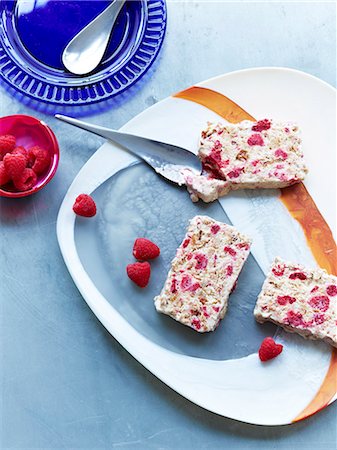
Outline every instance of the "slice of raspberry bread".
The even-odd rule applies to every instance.
[[[337,298],[337,276],[329,275],[324,269],[307,269],[300,265],[283,261],[279,258],[276,258],[264,283],[254,310],[254,316],[258,322],[270,321],[282,327],[287,331],[294,332],[306,338],[323,340],[337,348],[337,327],[336,322],[337,316],[336,312]]]
[[[206,216],[195,216],[190,222],[186,235],[174,258],[164,286],[160,294],[154,300],[157,311],[168,315],[185,325],[189,326],[199,332],[213,331],[217,326],[226,313],[229,295],[235,286],[236,281],[249,254],[251,241],[233,227],[214,220]]]

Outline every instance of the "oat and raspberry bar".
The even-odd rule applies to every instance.
[[[217,326],[226,313],[229,295],[234,288],[237,279],[250,250],[251,240],[231,226],[214,220],[207,216],[195,216],[190,222],[184,240],[178,249],[162,291],[154,300],[157,311],[168,315],[185,325],[189,326],[199,332],[213,331]]]
[[[188,189],[193,191],[194,200],[205,196],[204,190],[212,188],[215,179],[225,180],[229,184],[227,190],[220,191],[220,195],[225,195],[231,189],[282,188],[303,180],[307,172],[301,148],[301,140],[298,125],[291,123],[283,123],[265,119],[257,122],[247,121],[236,124],[209,123],[206,129],[202,131],[200,141],[199,154],[205,173],[185,181]],[[193,189],[193,182],[197,189]]]
[[[307,269],[301,265],[295,264],[276,258],[264,283],[254,310],[254,316],[258,322],[270,321],[282,327],[287,331],[296,333],[306,338],[323,340],[337,348],[336,306],[337,302],[337,276],[329,275],[324,269]]]

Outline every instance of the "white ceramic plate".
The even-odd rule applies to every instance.
[[[68,191],[60,209],[57,225],[58,239],[66,265],[83,297],[99,320],[127,351],[156,376],[181,395],[206,409],[224,416],[251,423],[269,425],[288,424],[312,414],[336,399],[336,393],[327,382],[336,369],[335,353],[325,343],[306,341],[298,336],[285,333],[270,324],[260,325],[255,323],[252,312],[256,298],[269,265],[276,255],[314,267],[316,263],[307,244],[303,231],[281,202],[278,190],[237,192],[211,205],[192,205],[185,191],[162,180],[137,159],[111,143],[105,143],[90,159],[80,171]],[[201,212],[229,222],[253,238],[252,255],[240,277],[238,290],[231,296],[228,314],[214,334],[200,335],[167,317],[155,313],[152,296],[159,292],[166,275],[169,263],[184,233],[189,218]],[[307,74],[292,70],[275,68],[262,68],[235,72],[206,81],[198,85],[227,96],[255,117],[297,121],[302,128],[304,150],[310,171],[305,184],[331,229],[335,230],[336,192],[330,181],[335,179],[335,90],[325,83]],[[208,120],[224,120],[208,108],[192,101],[170,97],[151,107],[126,124],[122,130],[176,144],[196,152],[199,132]],[[150,287],[142,291],[132,286],[125,274],[125,265],[132,260],[132,242],[139,235],[145,235],[159,243],[163,255],[154,263]],[[81,192],[92,193],[98,205],[99,212],[95,218],[88,220],[75,218],[71,205]],[[262,337],[275,333],[285,348],[279,357],[265,364],[260,363],[257,353]]]

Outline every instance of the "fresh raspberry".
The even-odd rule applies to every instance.
[[[26,159],[23,155],[19,154],[13,155],[15,154],[7,153],[4,157],[3,161],[4,163],[5,168],[8,174],[13,180],[20,177],[26,167],[27,160]]]
[[[233,257],[236,256],[237,252],[235,250],[228,246],[225,246],[224,249],[224,251]]]
[[[276,150],[274,154],[275,154],[276,157],[281,159],[284,160],[288,158],[288,154],[280,148]],[[279,168],[278,166],[277,168]],[[281,168],[283,168],[282,166]]]
[[[326,291],[329,296],[336,296],[337,294],[337,286],[335,285],[331,285],[327,286],[327,287]]]
[[[318,309],[323,312],[325,312],[328,310],[330,303],[330,301],[328,297],[324,295],[320,295],[322,296],[316,296],[310,299],[308,303],[313,308]]]
[[[96,210],[96,205],[92,197],[86,194],[80,194],[76,199],[73,205],[73,211],[78,215],[85,217],[91,217],[95,216],[97,209]]]
[[[197,262],[195,268],[199,270],[204,270],[207,266],[208,262],[208,258],[203,254],[200,253],[195,255],[195,258]]]
[[[256,134],[252,134],[248,139],[247,141],[248,145],[253,146],[257,145],[262,146],[264,145],[264,142],[261,136],[262,135]]]
[[[307,276],[302,272],[294,272],[289,275],[289,279],[298,279],[303,281],[307,279]]]
[[[13,179],[14,184],[16,188],[20,191],[27,191],[33,188],[35,185],[37,181],[37,176],[35,172],[31,169],[29,168],[25,168],[21,174],[14,178]]]
[[[262,342],[258,354],[259,352],[259,357],[262,362],[265,362],[276,357],[277,356],[281,353],[283,349],[283,345],[279,344],[276,343],[272,337],[266,337]]]
[[[220,229],[220,226],[217,224],[213,224],[211,227],[211,233],[213,234],[217,234]]]
[[[271,122],[267,119],[266,119],[258,121],[255,125],[252,126],[252,131],[254,131],[261,132],[261,131],[270,129],[271,125]]]
[[[137,285],[142,288],[145,288],[148,284],[150,277],[151,271],[151,267],[149,263],[147,262],[135,262],[137,263],[129,264],[126,269],[128,277]]]
[[[42,174],[48,167],[50,163],[50,156],[49,152],[45,149],[41,147],[37,146],[33,146],[35,147],[31,147],[28,151],[28,165],[38,174]]]
[[[8,183],[10,180],[11,179],[6,170],[4,165],[3,161],[0,161],[0,186],[2,186]]]
[[[18,154],[23,155],[26,159],[26,165],[28,165],[28,152],[23,146],[19,146],[14,149],[11,154],[13,155],[17,155]]]
[[[153,259],[159,256],[160,254],[160,250],[158,246],[151,241],[145,238],[137,238],[135,241],[133,248],[133,256],[137,259],[143,261]]]
[[[296,298],[293,297],[288,295],[284,295],[286,296],[278,296],[277,299],[278,304],[284,306],[282,305],[286,305],[288,303],[292,304],[292,303],[296,302]]]
[[[14,136],[10,135],[2,135],[4,136],[0,136],[0,160],[2,160],[5,155],[6,154],[12,152],[14,149],[16,144],[16,140]]]

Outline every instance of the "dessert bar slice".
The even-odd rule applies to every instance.
[[[324,269],[307,269],[300,265],[283,261],[279,258],[276,258],[264,283],[254,310],[254,316],[258,322],[270,321],[282,327],[287,331],[294,332],[306,338],[323,340],[337,348],[336,308],[337,300],[337,276],[329,275]]]
[[[257,122],[246,121],[236,124],[209,123],[206,129],[202,131],[200,140],[199,155],[203,165],[204,174],[184,179],[194,202],[199,198],[205,201],[214,201],[214,195],[207,196],[207,190],[213,189],[217,196],[215,179],[227,182],[227,189],[218,189],[219,196],[225,195],[232,189],[279,188],[291,185],[304,179],[307,169],[304,162],[298,126],[292,123],[281,123],[265,119]]]
[[[249,253],[251,241],[233,227],[214,220],[206,216],[195,216],[190,222],[187,233],[174,258],[164,286],[160,294],[154,300],[157,311],[166,314],[199,332],[213,331],[225,315],[229,296],[234,287],[244,263]]]

